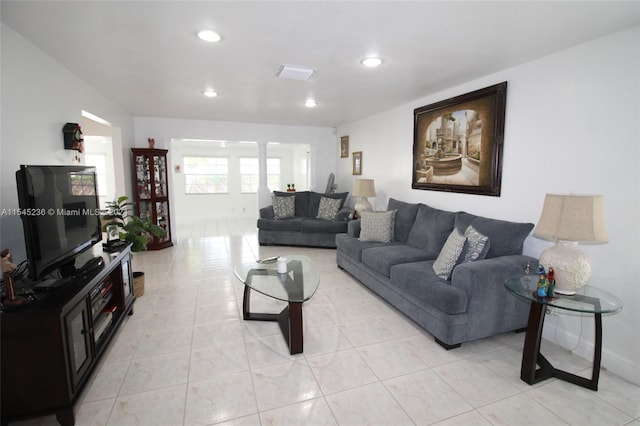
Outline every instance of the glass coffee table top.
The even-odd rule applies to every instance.
[[[310,299],[318,288],[319,282],[319,273],[314,263],[309,257],[301,255],[287,255],[287,269],[287,274],[280,274],[277,270],[277,262],[264,264],[255,262],[238,265],[234,269],[235,275],[247,286],[256,291],[270,297],[287,302],[301,303]]]
[[[526,300],[549,306],[576,312],[601,314],[618,312],[622,309],[623,305],[622,301],[615,296],[607,292],[588,285],[577,291],[575,295],[564,295],[556,294],[554,298],[542,298],[536,295],[538,277],[535,275],[520,275],[508,278],[505,283],[505,287],[516,296]]]

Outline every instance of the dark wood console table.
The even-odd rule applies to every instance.
[[[35,293],[36,300],[27,305],[5,310],[0,314],[1,328],[1,419],[3,425],[18,418],[39,416],[55,413],[60,425],[73,425],[75,421],[73,406],[111,340],[127,314],[132,315],[134,301],[130,246],[117,253],[103,253],[101,246],[97,246],[78,257],[76,264],[80,265],[93,257],[101,256],[105,262],[103,267],[49,291]]]

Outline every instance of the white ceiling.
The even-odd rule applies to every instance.
[[[432,93],[504,69],[640,24],[640,2],[524,1],[498,2],[364,1],[194,1],[1,1],[1,20],[104,95],[125,107],[132,115],[334,127],[424,97]],[[282,80],[275,77],[281,64],[312,68],[316,71],[309,81]],[[220,32],[223,41],[209,45],[194,37],[198,30],[207,28]],[[379,54],[385,61],[378,69],[366,69],[359,61],[369,54]],[[206,98],[200,93],[210,86],[221,94],[216,98]],[[307,97],[315,98],[319,106],[310,110],[302,105]]]

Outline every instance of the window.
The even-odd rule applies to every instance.
[[[259,185],[259,171],[258,158],[240,158],[240,171],[241,189],[241,193],[253,193],[257,192]]]
[[[98,196],[107,196],[107,189],[106,162],[107,161],[106,154],[85,154],[85,163],[90,166],[94,166],[96,169],[97,186],[98,190]]]
[[[268,187],[272,190],[281,190],[280,177],[281,170],[280,165],[280,158],[267,158],[267,173]]]
[[[228,176],[229,170],[227,158],[219,157],[183,157],[184,166],[185,188],[185,194],[209,194],[228,193]]]
[[[242,193],[253,193],[257,192],[259,185],[259,171],[258,158],[253,157],[251,158],[240,158],[240,168],[241,190]],[[280,190],[280,158],[267,158],[267,184],[270,190]]]

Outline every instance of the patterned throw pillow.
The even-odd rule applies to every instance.
[[[273,196],[273,203],[274,219],[280,219],[293,218],[295,215],[295,196]]]
[[[463,262],[467,262],[480,260],[485,258],[490,246],[489,237],[484,235],[478,231],[470,224],[465,231],[465,235],[467,243]]]
[[[321,197],[319,205],[318,214],[316,218],[326,220],[336,220],[337,215],[339,210],[342,203],[342,199],[336,199],[325,197]]]
[[[390,242],[394,239],[395,221],[397,210],[390,210],[392,211],[378,212],[361,212],[361,230],[359,239],[362,241]]]
[[[447,239],[441,251],[433,265],[433,270],[439,277],[447,280],[450,278],[451,274],[459,259],[466,241],[466,237],[460,234],[458,230],[454,229]]]

